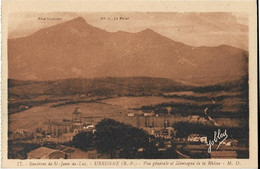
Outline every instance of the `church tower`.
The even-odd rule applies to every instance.
[[[72,120],[72,122],[77,123],[81,123],[82,122],[81,117],[82,119],[82,115],[79,108],[80,107],[76,107],[73,113]]]

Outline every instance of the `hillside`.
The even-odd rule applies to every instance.
[[[115,32],[109,32],[92,26],[85,22],[83,18],[79,17],[70,21],[39,30],[30,36],[8,40],[8,53],[9,79],[28,80],[34,80],[41,81],[74,78],[89,78],[112,77],[153,77],[166,78],[194,85],[207,85],[240,79],[242,76],[247,74],[248,52],[231,46],[223,45],[216,47],[194,47],[178,42],[172,40],[157,33],[150,29],[135,33],[130,33],[121,31]]]
[[[113,95],[140,95],[144,94],[149,95],[149,94],[154,95],[164,92],[175,90],[180,90],[184,88],[188,88],[188,86],[184,86],[180,83],[175,82],[169,79],[161,78],[137,77],[120,78],[112,77],[108,77],[104,78],[82,79],[83,78],[49,81],[22,81],[10,79],[8,83],[9,85],[9,96],[16,96],[22,97],[26,95],[29,96],[45,95],[62,96],[68,96],[78,94],[98,95],[102,96]]]
[[[47,103],[52,103],[48,106],[57,107],[67,105],[73,105],[81,103],[106,103],[106,101],[102,102],[102,100],[113,98],[117,100],[116,103],[120,103],[120,100],[125,97],[129,97],[141,107],[138,99],[160,98],[163,102],[160,101],[157,105],[143,107],[144,110],[154,108],[154,109],[172,106],[180,113],[184,115],[197,113],[200,114],[206,106],[210,108],[209,112],[213,113],[212,116],[225,116],[246,117],[248,114],[248,78],[246,77],[237,81],[227,82],[209,86],[198,87],[194,86],[187,86],[173,81],[169,79],[161,78],[139,77],[120,78],[116,77],[108,77],[106,78],[82,79],[70,79],[50,81],[22,81],[9,79],[8,84],[8,110],[10,114],[22,111],[32,107],[41,106]],[[153,102],[147,102],[149,106]],[[125,101],[123,104],[127,104]]]

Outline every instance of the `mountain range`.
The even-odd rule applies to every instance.
[[[19,38],[8,39],[8,78],[20,80],[34,80],[41,81],[74,78],[120,77],[153,77],[166,78],[187,84],[198,85],[206,85],[213,84],[240,79],[240,78],[248,73],[248,52],[241,49],[226,45],[222,45],[215,47],[208,47],[204,46],[198,47],[189,46],[161,35],[150,29],[146,29],[136,33],[130,33],[122,31],[114,32],[110,32],[91,26],[83,18],[79,17],[72,20],[53,26],[41,29],[34,33],[28,36]]]

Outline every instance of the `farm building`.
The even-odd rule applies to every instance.
[[[66,159],[67,157],[66,153],[58,150],[52,149],[45,147],[41,147],[39,148],[34,150],[28,153],[27,156],[28,159]]]

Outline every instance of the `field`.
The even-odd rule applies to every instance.
[[[159,127],[163,127],[166,117],[170,127],[177,122],[191,121],[190,116],[196,116],[205,120],[206,116],[210,116],[215,122],[221,126],[234,127],[248,127],[248,118],[249,114],[248,105],[248,82],[247,76],[238,81],[227,82],[210,86],[186,86],[168,79],[159,78],[137,77],[120,78],[106,77],[105,78],[85,79],[68,79],[52,81],[21,81],[9,79],[8,84],[8,117],[9,131],[14,132],[18,129],[33,132],[38,128],[44,129],[46,122],[58,122],[67,121],[72,119],[72,114],[76,107],[80,107],[82,114],[82,120],[85,122],[92,122],[95,124],[104,118],[110,118],[138,127],[142,128],[150,126]],[[143,113],[154,113],[153,117],[144,117]],[[134,117],[129,117],[127,113],[134,113]],[[205,109],[207,114],[205,117]]]
[[[110,99],[106,99],[101,101],[103,103],[114,105],[121,107],[130,108],[140,108],[143,106],[155,105],[165,103],[175,102],[176,103],[184,103],[184,102],[192,104],[200,104],[200,103],[195,101],[189,100],[187,100],[183,98],[168,98],[156,96],[149,96],[145,97],[119,97]],[[211,102],[209,101],[201,104],[211,104]]]
[[[86,121],[96,123],[104,118],[112,118],[116,120],[130,124],[137,127],[137,117],[128,117],[126,113],[132,112],[141,115],[141,106],[155,106],[159,104],[168,103],[182,103],[185,101],[195,104],[197,101],[186,100],[178,98],[167,98],[156,96],[147,96],[145,97],[120,97],[105,99],[97,102],[83,103],[70,104],[53,107],[53,103],[49,103],[38,106],[16,113],[9,115],[9,131],[13,132],[17,129],[22,129],[34,132],[36,128],[43,128],[44,123],[50,121],[54,121],[71,120],[72,116],[72,113],[76,107],[80,107],[82,114],[83,120]],[[236,118],[215,118],[216,121],[222,125],[231,126],[241,126],[246,125],[246,119]],[[180,121],[187,121],[188,117],[176,116],[173,115],[168,117],[170,124]],[[155,126],[162,127],[164,120],[164,115],[154,118]],[[145,122],[145,117],[139,116],[140,127],[143,127]],[[200,113],[203,114],[203,108]]]
[[[93,116],[103,118],[108,117],[112,117],[117,114],[122,110],[117,108],[117,107],[110,105],[95,103],[79,103],[81,104],[77,104],[71,105],[73,104],[51,108],[51,104],[46,104],[41,106],[37,106],[27,110],[17,113],[9,115],[9,128],[12,132],[16,129],[24,129],[32,131],[38,127],[42,127],[43,123],[49,121],[49,120],[54,121],[62,121],[63,119],[70,120],[72,119],[72,114],[74,110],[76,107],[80,107],[82,114],[83,117],[89,117]]]

